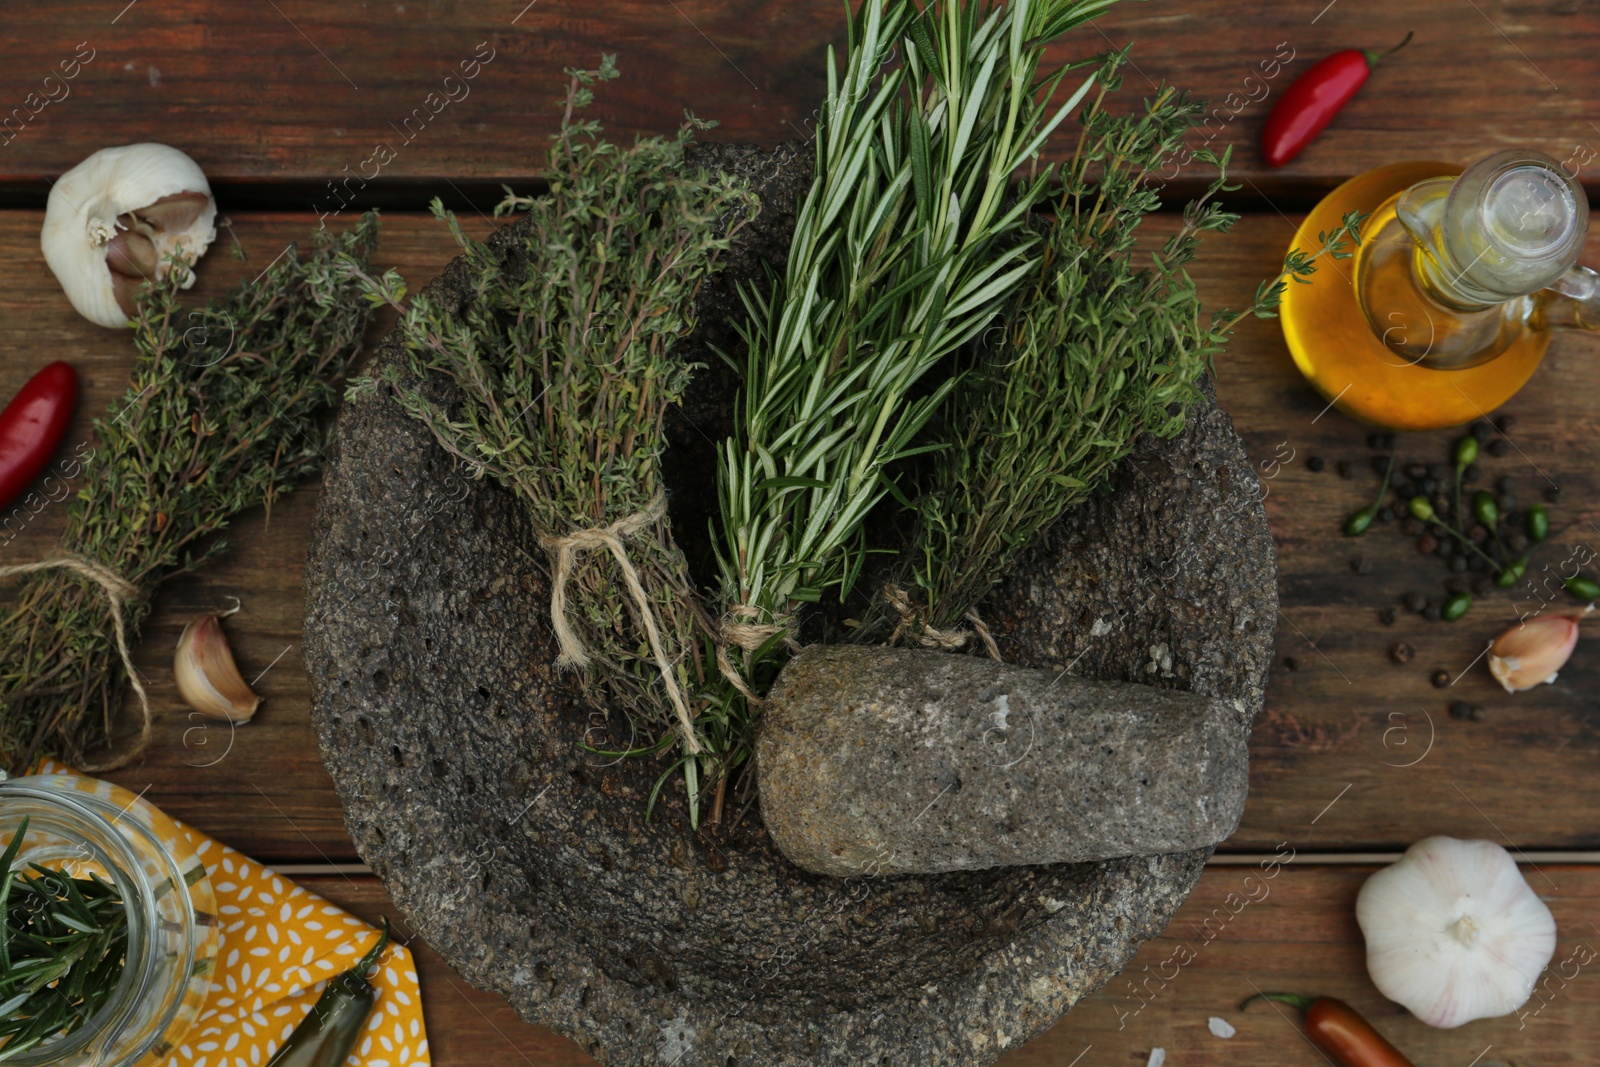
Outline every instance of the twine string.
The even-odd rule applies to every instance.
[[[627,552],[625,540],[660,521],[665,516],[665,493],[659,489],[644,508],[607,526],[581,529],[559,537],[540,537],[541,543],[552,557],[551,617],[560,650],[557,666],[581,668],[588,666],[591,659],[581,639],[571,626],[567,616],[567,588],[578,552],[602,548],[609,551],[616,563],[636,607],[657,667],[678,718],[691,754],[700,755],[703,749],[693,729],[689,708],[664,648],[654,607]]]
[[[899,614],[899,620],[887,643],[894,645],[907,630],[912,632],[921,646],[951,652],[964,648],[974,635],[980,639],[990,657],[997,662],[1003,661],[991,632],[975,609],[965,613],[964,618],[973,625],[973,630],[939,630],[923,617],[923,611],[913,603],[908,593],[896,583],[890,582],[883,587],[883,599]]]
[[[30,563],[0,566],[0,578],[58,569],[68,570],[96,584],[104,591],[112,609],[115,643],[126,673],[139,699],[142,718],[138,743],[130,750],[106,762],[95,764],[83,763],[84,770],[96,773],[121,767],[144,751],[152,735],[153,718],[146,691],[133,664],[128,644],[124,614],[124,605],[141,597],[141,590],[105,565],[77,554],[70,553],[63,556]]]

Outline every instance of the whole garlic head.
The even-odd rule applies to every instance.
[[[101,326],[124,327],[134,312],[137,289],[145,281],[168,273],[167,256],[175,249],[183,249],[193,263],[215,238],[216,207],[207,181],[197,164],[180,150],[157,143],[141,143],[99,150],[63,175],[51,188],[41,238],[43,254],[77,312]],[[181,287],[188,288],[194,283],[193,271],[187,271]]]
[[[1511,856],[1496,843],[1439,836],[1415,842],[1398,862],[1370,876],[1357,899],[1356,915],[1366,941],[1369,973],[1378,990],[1433,1027],[1452,1028],[1474,1020],[1510,1014],[1526,1002],[1556,947],[1556,926],[1551,912],[1523,878]]]

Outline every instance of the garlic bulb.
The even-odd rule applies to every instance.
[[[1369,973],[1378,990],[1431,1026],[1446,1028],[1513,1012],[1527,1001],[1556,947],[1556,926],[1551,912],[1524,879],[1508,852],[1493,842],[1436,836],[1414,843],[1401,860],[1369,877],[1357,899],[1356,915],[1366,941]]]
[[[91,321],[106,327],[126,327],[135,309],[134,297],[141,283],[168,272],[167,256],[179,248],[194,262],[215,238],[216,209],[207,180],[196,163],[179,149],[151,142],[101,149],[60,177],[50,192],[41,238],[43,254],[75,309]],[[181,287],[192,287],[195,274],[188,270]]]
[[[1526,690],[1539,684],[1555,682],[1558,672],[1571,656],[1578,639],[1578,621],[1581,615],[1559,613],[1542,615],[1505,631],[1491,645],[1488,663],[1490,671],[1508,693]],[[1593,604],[1584,609],[1583,615],[1593,610]]]
[[[187,625],[179,638],[174,664],[174,675],[180,693],[186,704],[201,714],[238,723],[248,722],[261,702],[240,675],[217,615],[200,615]],[[236,607],[223,615],[238,611]]]

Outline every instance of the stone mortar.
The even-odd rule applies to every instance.
[[[1210,850],[1102,862],[851,880],[808,875],[778,856],[754,812],[714,834],[691,833],[675,789],[665,788],[650,824],[642,812],[661,763],[587,756],[574,746],[614,729],[556,676],[544,565],[522,508],[506,489],[467,478],[425,430],[384,397],[363,397],[344,406],[334,430],[306,573],[305,653],[313,689],[313,724],[355,843],[409,923],[469,982],[504,995],[526,1019],[567,1035],[611,1067],[949,1067],[986,1064],[1039,1032],[1124,966],[1142,942],[1162,930],[1196,881]],[[1141,444],[1116,473],[1116,491],[1068,514],[981,608],[1009,661],[1240,699],[1251,717],[1262,705],[1276,606],[1274,548],[1243,447],[1209,394],[1182,436]],[[703,146],[698,159],[751,176],[766,205],[760,221],[742,233],[728,270],[701,296],[696,358],[716,364],[705,343],[730,347],[735,280],[758,278],[761,259],[782,263],[797,197],[809,183],[809,149]],[[725,433],[731,381],[722,370],[700,374],[674,429],[669,477],[674,522],[691,560],[704,558],[704,517],[714,505],[709,442]],[[426,291],[449,307],[469,295],[459,259]],[[392,333],[374,356],[374,367],[397,356]],[[503,251],[510,227],[489,240]]]

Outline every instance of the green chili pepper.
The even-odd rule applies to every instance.
[[[1476,437],[1469,435],[1458,440],[1454,448],[1454,460],[1457,468],[1464,468],[1476,461],[1479,453],[1479,443]]]
[[[266,1067],[340,1067],[351,1053],[378,998],[378,990],[366,979],[367,972],[380,958],[390,939],[389,927],[385,917],[380,939],[373,949],[352,968],[329,981],[323,993],[306,1017],[268,1063]]]
[[[1425,496],[1418,495],[1411,498],[1408,504],[1408,509],[1411,515],[1422,521],[1432,521],[1435,517],[1434,509]]]
[[[1528,536],[1536,542],[1543,541],[1547,538],[1549,531],[1549,521],[1545,506],[1541,504],[1535,504],[1530,507],[1526,515],[1525,524]]]
[[[1474,494],[1472,505],[1474,515],[1480,523],[1490,530],[1494,530],[1499,517],[1498,508],[1492,495],[1488,491],[1480,490]]]
[[[1445,620],[1453,621],[1462,617],[1472,605],[1472,597],[1464,593],[1451,596],[1444,605],[1441,611],[1441,617]]]
[[[1585,575],[1580,574],[1564,580],[1564,585],[1569,593],[1581,600],[1593,601],[1600,598],[1600,583]]]

